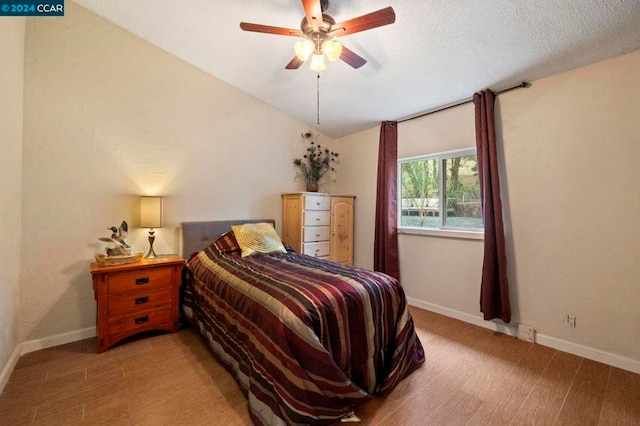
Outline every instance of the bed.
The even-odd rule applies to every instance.
[[[182,255],[188,258],[181,302],[183,316],[203,337],[213,352],[231,374],[247,397],[250,416],[255,424],[273,425],[292,424],[333,424],[375,395],[389,391],[401,380],[424,362],[424,352],[415,331],[402,288],[395,279],[380,273],[335,263],[296,253],[289,249],[282,253],[241,257],[237,251],[220,249],[222,241],[228,238],[231,225],[265,222],[275,225],[273,220],[182,223]]]

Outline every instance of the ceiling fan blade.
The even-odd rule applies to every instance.
[[[395,13],[392,7],[388,7],[383,9],[342,22],[333,25],[330,32],[336,37],[339,37],[367,30],[394,23],[396,18]]]
[[[289,36],[293,36],[300,37],[305,35],[299,30],[280,27],[270,26],[266,25],[241,22],[240,24],[240,28],[245,31],[264,33],[271,34]]]
[[[308,23],[313,27],[313,31],[317,33],[319,26],[323,21],[322,13],[321,4],[320,0],[301,0],[305,11],[305,15]]]
[[[342,48],[342,52],[339,58],[351,66],[356,69],[364,65],[367,61],[363,58],[347,48],[343,44]]]
[[[285,69],[289,69],[292,70],[297,69],[305,62],[301,60],[296,56],[294,56],[290,62],[285,66]]]

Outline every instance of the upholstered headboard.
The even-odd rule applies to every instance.
[[[234,220],[216,221],[184,222],[181,223],[181,256],[187,258],[193,253],[205,249],[218,239],[223,234],[231,230],[231,226],[247,223],[253,223],[264,222],[271,223],[275,228],[275,220],[271,219],[256,219],[252,220]]]

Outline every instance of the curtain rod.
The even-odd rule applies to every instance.
[[[431,114],[439,112],[469,103],[473,101],[472,97],[463,100],[451,105],[440,107],[436,109],[408,118],[401,119],[397,120],[397,123],[400,123],[423,117]],[[531,84],[527,82],[522,82],[521,84],[495,92],[493,93],[496,95],[502,94],[509,91],[517,89],[530,87]]]

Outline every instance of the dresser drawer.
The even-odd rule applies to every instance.
[[[108,330],[109,334],[114,334],[131,331],[139,329],[154,329],[154,327],[164,323],[172,323],[172,306],[166,306],[157,308],[115,316],[108,319]]]
[[[145,310],[160,306],[172,304],[172,297],[170,288],[152,291],[138,291],[136,292],[109,296],[108,301],[108,316],[116,316],[128,312]]]
[[[331,198],[329,196],[315,195],[305,195],[304,200],[304,210],[330,210],[330,202]]]
[[[304,233],[304,243],[309,242],[328,241],[330,237],[330,226],[312,226],[310,227],[305,227],[303,231]]]
[[[108,293],[111,295],[125,292],[141,290],[144,291],[151,289],[156,289],[170,286],[172,279],[172,266],[158,268],[148,268],[130,272],[126,272],[110,275],[108,282]]]
[[[304,214],[303,226],[326,226],[330,225],[330,211],[305,211]]]
[[[316,242],[314,243],[307,243],[303,244],[303,254],[316,257],[323,257],[329,255],[330,246],[329,242]]]

